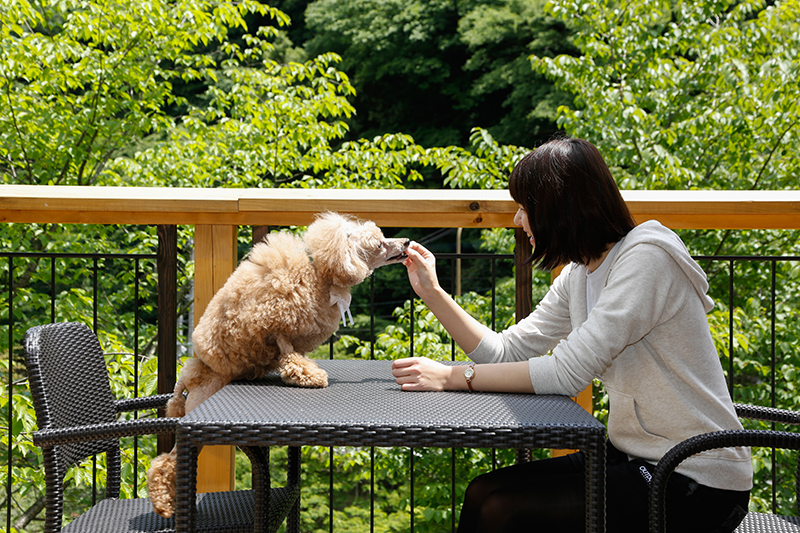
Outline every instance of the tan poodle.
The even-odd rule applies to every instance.
[[[186,361],[167,407],[167,417],[182,417],[229,382],[240,379],[257,379],[276,369],[284,382],[304,387],[327,387],[327,374],[305,355],[315,349],[337,331],[340,322],[349,315],[350,289],[364,280],[378,267],[404,261],[409,239],[386,239],[374,223],[328,212],[319,216],[308,228],[303,239],[287,232],[270,234],[265,241],[257,244],[212,299],[192,335],[195,357]],[[157,513],[167,518],[174,513],[176,453],[174,449],[155,458],[147,474],[149,496]]]

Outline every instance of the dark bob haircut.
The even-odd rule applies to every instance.
[[[552,140],[527,155],[516,165],[509,178],[509,190],[512,197],[526,212],[534,241],[533,255],[527,260],[545,271],[572,262],[586,264],[600,257],[610,243],[616,243],[634,227],[635,223],[603,158],[595,146],[585,140],[565,138]]]

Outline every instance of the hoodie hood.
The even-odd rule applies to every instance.
[[[658,246],[670,254],[689,279],[698,295],[702,299],[706,314],[714,308],[714,301],[707,293],[709,287],[707,277],[705,273],[700,266],[691,256],[685,245],[676,233],[654,220],[650,220],[643,223],[631,230],[621,243],[620,253],[621,252],[639,244],[649,244]]]

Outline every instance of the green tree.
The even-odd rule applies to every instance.
[[[467,146],[467,134],[474,125],[486,129],[503,143],[531,146],[554,133],[555,107],[567,102],[566,97],[542,76],[531,71],[527,59],[529,54],[550,55],[573,52],[565,24],[544,13],[544,1],[496,0],[475,0],[464,2],[417,0],[318,0],[308,3],[305,13],[307,32],[290,34],[306,40],[305,48],[311,55],[333,51],[343,56],[342,69],[350,75],[357,90],[353,101],[359,112],[351,121],[354,131],[367,137],[386,132],[401,131],[411,135],[423,146]],[[301,2],[287,1],[298,14]]]
[[[216,60],[211,53],[193,53],[198,46],[217,42],[220,51],[232,57],[244,57],[247,52],[227,41],[229,29],[244,27],[244,15],[253,12],[270,15],[283,23],[286,19],[278,11],[249,0],[238,3],[193,1],[167,2],[66,2],[32,4],[25,0],[10,0],[0,8],[2,39],[0,43],[0,84],[3,90],[0,106],[0,169],[5,183],[88,185],[106,182],[103,175],[110,163],[146,136],[176,126],[164,108],[184,101],[172,91],[173,82],[214,77]]]
[[[592,140],[614,167],[622,187],[656,189],[687,188],[748,190],[794,188],[799,166],[797,159],[800,88],[800,19],[796,16],[800,6],[796,0],[767,3],[759,0],[686,2],[634,1],[623,4],[602,0],[589,4],[564,0],[553,1],[551,14],[573,22],[581,56],[533,57],[533,66],[575,96],[575,108],[560,107],[558,124],[574,135]]]

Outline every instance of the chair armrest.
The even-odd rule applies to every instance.
[[[703,434],[692,437],[678,444],[668,451],[657,464],[652,473],[649,496],[649,533],[662,533],[666,532],[665,515],[665,501],[666,485],[671,474],[685,459],[700,452],[712,449],[743,446],[770,447],[789,449],[800,449],[800,433],[759,430],[730,430]]]
[[[101,440],[117,439],[122,437],[171,433],[175,432],[179,418],[160,418],[158,419],[142,419],[64,428],[50,429],[38,431],[33,434],[33,440],[36,445],[45,448],[58,445]]]
[[[734,404],[737,415],[742,418],[772,422],[800,425],[800,412],[767,407],[743,404]]]
[[[117,413],[129,411],[134,411],[164,407],[169,399],[174,395],[170,393],[169,394],[165,394],[141,397],[137,398],[121,399],[115,401],[115,408]]]

